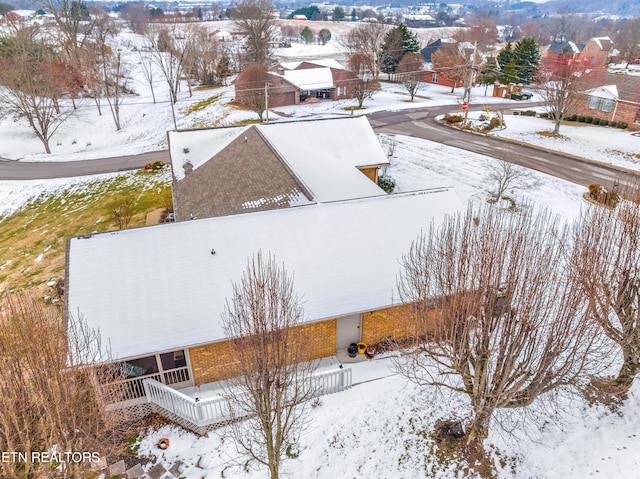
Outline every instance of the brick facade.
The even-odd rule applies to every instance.
[[[391,335],[396,339],[402,339],[412,336],[421,335],[435,331],[438,318],[438,311],[434,309],[428,311],[424,322],[416,322],[415,306],[412,304],[406,304],[362,314],[362,341],[369,345],[376,345]]]
[[[194,385],[199,386],[206,383],[224,380],[239,374],[239,363],[233,351],[231,341],[227,340],[190,348],[189,354],[193,376]],[[336,319],[305,324],[297,327],[297,336],[309,339],[303,351],[303,360],[311,360],[334,355],[336,351]]]
[[[579,101],[577,110],[575,114],[583,116],[589,116],[593,118],[604,119],[608,121],[621,122],[627,123],[629,129],[640,130],[640,104],[618,100],[614,106],[614,109],[610,112],[588,108],[588,97],[583,94],[583,98]]]

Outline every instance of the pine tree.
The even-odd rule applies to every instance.
[[[480,74],[477,79],[478,83],[485,86],[485,97],[487,94],[487,90],[488,86],[493,85],[500,77],[500,71],[496,62],[496,59],[492,57],[489,57]]]
[[[379,62],[382,71],[390,76],[395,74],[399,63],[405,54],[410,53],[418,53],[420,49],[419,41],[416,34],[411,31],[404,23],[400,23],[397,27],[387,32],[379,56]]]
[[[514,59],[511,59],[508,64],[506,64],[502,71],[500,82],[503,84],[516,83],[520,80],[518,80],[516,64]]]
[[[504,70],[505,66],[509,63],[512,58],[514,53],[512,44],[511,42],[507,42],[504,49],[500,51],[497,57],[497,61],[499,66],[501,70]]]
[[[535,71],[540,61],[540,54],[539,47],[533,37],[526,37],[519,41],[518,41],[513,52],[513,59],[515,60],[518,79],[518,82],[528,84],[533,81]]]
[[[311,30],[308,26],[305,26],[300,35],[303,41],[308,44],[312,42],[313,38],[313,34]]]

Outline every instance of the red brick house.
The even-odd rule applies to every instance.
[[[316,60],[312,61],[279,63],[268,70],[269,107],[274,107],[295,105],[310,99],[329,100],[349,99],[353,97],[353,84],[359,80],[356,74],[343,68],[339,63],[333,60]],[[236,98],[239,103],[246,103],[252,89],[247,86],[249,82],[242,71],[234,82]]]
[[[606,120],[610,122],[623,122],[627,124],[629,129],[640,130],[640,76],[605,73],[599,83],[601,85],[583,92],[579,108],[576,114]]]
[[[466,69],[465,63],[469,62],[473,57],[474,53],[474,46],[468,42],[458,42],[453,39],[437,39],[425,47],[420,51],[425,63],[421,77],[421,82],[436,84],[452,88],[453,89],[464,86],[464,77]],[[439,69],[434,68],[432,62],[434,53],[442,51],[448,51],[452,53],[451,57],[452,65],[445,68]],[[453,57],[457,52],[457,58]]]

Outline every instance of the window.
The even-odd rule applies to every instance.
[[[438,75],[439,74],[432,74],[432,83],[438,83],[439,80]]]
[[[147,356],[149,357],[140,358],[124,362],[118,367],[124,369],[128,378],[130,378],[152,374],[158,373],[159,371],[155,356]]]
[[[614,104],[614,100],[606,98],[590,95],[588,98],[588,108],[602,111],[607,112],[612,112]]]
[[[167,370],[184,367],[186,366],[186,360],[185,355],[183,350],[180,350],[162,354],[161,353],[160,357],[163,370]]]

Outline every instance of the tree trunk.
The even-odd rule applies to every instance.
[[[559,131],[561,122],[559,119],[555,118],[554,119],[554,127],[553,134],[558,135],[559,135]]]
[[[474,418],[469,429],[467,437],[467,444],[475,443],[481,446],[483,441],[487,438],[488,434],[489,422],[494,409],[493,407],[485,406],[475,411]]]
[[[632,341],[622,346],[623,358],[623,364],[616,379],[616,382],[624,386],[628,390],[632,383],[635,377],[640,371],[640,344],[636,341]]]

